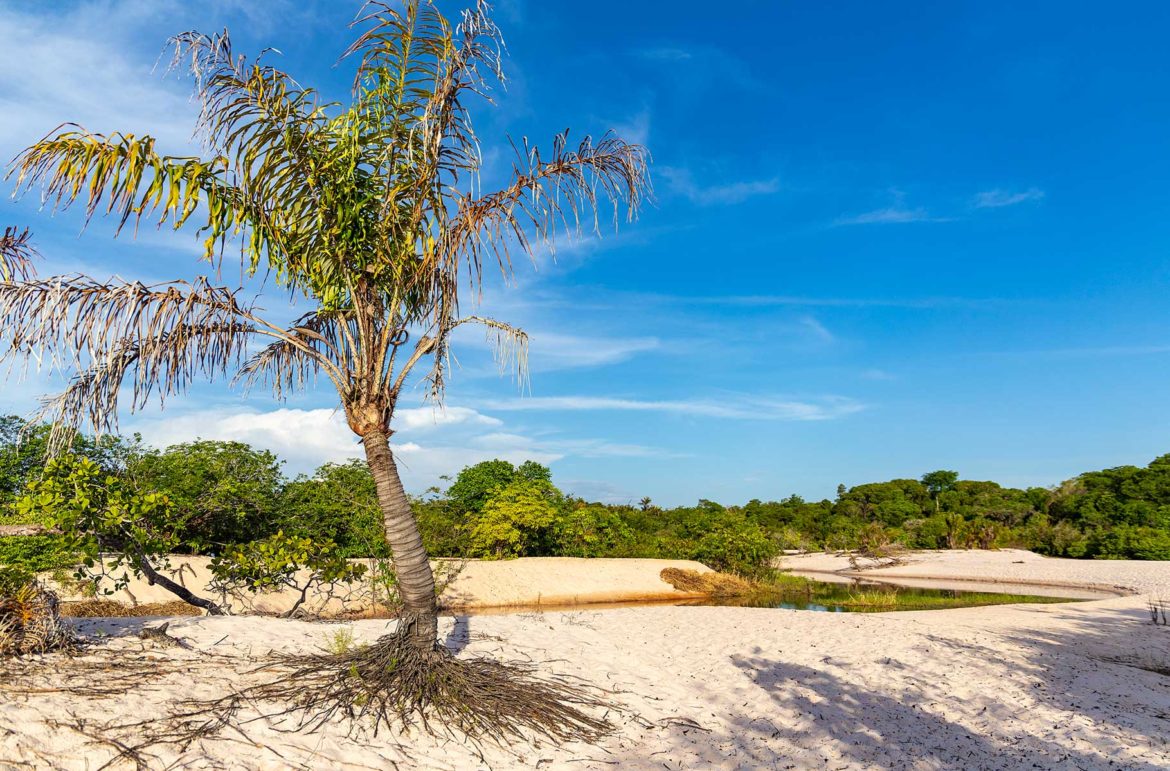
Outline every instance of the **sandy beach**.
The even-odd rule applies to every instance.
[[[1165,563],[1068,561],[1004,551],[916,553],[911,564],[873,573],[1124,587],[1128,596],[1089,602],[874,614],[838,614],[727,607],[665,607],[533,612],[442,619],[440,631],[457,654],[533,658],[545,671],[575,674],[608,691],[621,710],[610,716],[619,730],[598,745],[475,747],[414,732],[405,736],[349,735],[345,724],[331,724],[316,733],[291,733],[263,720],[217,739],[154,749],[149,768],[472,768],[675,769],[708,768],[866,769],[1165,768],[1170,762],[1170,678],[1140,666],[1170,667],[1170,629],[1149,624],[1146,596],[1170,593],[1170,565]],[[247,678],[238,673],[270,651],[306,651],[325,646],[342,626],[249,617],[176,619],[170,630],[191,648],[156,647],[135,634],[150,618],[77,621],[80,633],[98,641],[78,660],[98,662],[123,655],[127,671],[154,662],[168,669],[121,695],[80,697],[50,690],[66,677],[52,669],[34,678],[41,692],[18,692],[10,678],[0,703],[0,768],[99,768],[117,751],[92,739],[103,725],[155,717],[176,697],[216,697]],[[838,557],[811,555],[786,559],[786,566],[809,571],[848,568]],[[392,622],[372,620],[345,623],[359,641],[378,638]]]

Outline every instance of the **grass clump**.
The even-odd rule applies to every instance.
[[[163,603],[147,603],[136,605],[128,605],[113,600],[101,599],[92,599],[81,601],[60,603],[60,615],[65,617],[88,618],[149,617],[190,616],[203,615],[200,609],[182,601],[175,601]]]
[[[714,571],[705,573],[697,571],[675,568],[665,568],[660,573],[660,578],[680,591],[708,594],[715,596],[731,596],[750,593],[756,590],[755,584],[738,576]]]

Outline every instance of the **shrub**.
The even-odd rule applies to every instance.
[[[167,496],[175,511],[176,543],[184,552],[207,553],[224,544],[245,543],[274,533],[278,528],[276,516],[282,482],[281,463],[272,452],[257,450],[241,442],[195,441],[148,453],[131,465],[130,474],[137,487]]]
[[[728,572],[743,576],[756,576],[768,571],[772,561],[779,553],[779,546],[757,525],[743,521],[723,525],[702,536],[694,547],[691,557],[720,572]]]
[[[559,492],[548,481],[518,479],[502,488],[496,489],[471,522],[469,534],[471,555],[498,559],[531,555],[545,539],[548,530],[555,518],[561,501]]]
[[[366,572],[366,566],[350,563],[338,553],[336,545],[330,541],[315,542],[310,539],[286,535],[280,531],[273,536],[247,544],[231,546],[211,560],[210,567],[213,578],[212,587],[224,597],[237,596],[241,590],[252,594],[291,589],[300,593],[295,603],[284,615],[290,618],[299,612],[311,592],[323,588],[329,589],[341,583],[350,584],[360,579]],[[329,595],[327,590],[321,601],[327,600]]]
[[[629,543],[632,538],[632,533],[619,514],[599,505],[581,507],[558,514],[553,525],[554,554],[575,557],[597,557],[613,555],[616,550]]]

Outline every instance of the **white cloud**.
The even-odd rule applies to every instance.
[[[498,426],[503,424],[500,420],[477,412],[469,408],[450,406],[443,408],[426,407],[414,408],[400,408],[395,411],[395,422],[398,430],[405,431],[423,429],[430,427],[465,424],[489,426]]]
[[[1037,188],[1033,187],[1023,191],[1016,192],[1000,189],[995,189],[978,193],[973,200],[973,207],[978,208],[1001,208],[1028,202],[1039,201],[1045,197],[1045,192]]]
[[[273,451],[288,462],[288,469],[294,472],[309,471],[326,462],[341,462],[365,454],[358,440],[350,431],[340,410],[282,408],[269,411],[241,410],[204,410],[135,420],[125,428],[141,433],[146,442],[155,446],[164,447],[200,438],[243,442]],[[395,450],[417,463],[423,458],[422,475],[434,477],[462,467],[443,462],[441,454],[450,450],[420,442],[449,433],[452,427],[460,428],[464,434],[479,427],[498,427],[502,421],[464,407],[451,407],[441,410],[424,407],[397,410],[394,426],[397,431],[394,440],[404,437],[409,441],[393,443]],[[482,452],[476,455],[479,460],[485,459]]]
[[[840,226],[878,224],[899,224],[921,222],[943,222],[947,219],[931,217],[927,210],[922,207],[911,209],[898,205],[865,212],[857,215],[837,218],[833,224]]]
[[[530,359],[536,371],[547,371],[600,366],[628,360],[638,354],[654,350],[660,347],[660,341],[653,337],[619,338],[591,337],[541,332],[530,335]]]
[[[620,457],[625,458],[678,457],[673,453],[657,448],[592,439],[536,438],[502,429],[503,421],[466,407],[449,407],[437,411],[428,407],[398,410],[394,424],[397,430],[391,444],[408,489],[419,491],[439,482],[441,476],[455,474],[467,465],[498,458],[517,464],[531,459],[547,465],[567,456],[586,458]],[[286,474],[309,473],[322,464],[364,457],[363,447],[347,426],[342,412],[330,409],[281,408],[269,411],[210,409],[135,420],[124,429],[141,433],[147,444],[162,448],[198,439],[243,442],[258,448],[270,450],[286,462]]]
[[[812,401],[789,400],[765,397],[744,397],[720,401],[708,400],[647,400],[611,397],[583,396],[560,396],[556,397],[535,397],[484,401],[484,407],[501,411],[630,411],[670,413],[690,416],[735,419],[798,421],[810,421],[836,419],[863,410],[865,405],[844,397],[828,396]]]
[[[757,196],[774,194],[780,190],[780,184],[778,178],[742,181],[719,184],[701,184],[695,180],[694,175],[689,169],[665,166],[656,170],[665,178],[670,189],[698,205],[721,205],[736,204]]]
[[[826,327],[817,319],[811,316],[804,316],[799,321],[800,326],[808,331],[812,337],[818,341],[826,343],[834,342],[836,338],[830,330]]]

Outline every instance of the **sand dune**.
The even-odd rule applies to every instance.
[[[1028,605],[882,614],[833,614],[751,608],[663,607],[445,618],[440,631],[459,655],[531,656],[550,671],[575,673],[608,690],[626,712],[615,717],[620,730],[598,745],[486,747],[481,754],[465,744],[414,734],[402,737],[351,737],[339,723],[314,734],[284,733],[264,721],[248,725],[246,738],[236,735],[160,751],[150,767],[220,768],[651,769],[729,768],[864,769],[1166,768],[1170,763],[1170,678],[1133,665],[1170,664],[1170,630],[1149,624],[1142,594],[1076,604]],[[154,658],[183,667],[124,696],[82,699],[57,693],[5,693],[0,710],[0,768],[97,768],[114,753],[83,735],[109,720],[157,715],[174,696],[212,696],[241,681],[236,672],[269,650],[307,650],[324,645],[340,625],[241,617],[176,619],[171,630],[193,649],[153,649],[133,635],[143,619],[82,622],[85,635],[113,634],[101,647],[122,651],[129,659]],[[1094,583],[1158,592],[1170,583],[1170,564],[1048,561],[1018,552],[920,554],[908,570],[923,575]],[[346,623],[359,639],[371,640],[387,630],[385,620]],[[834,563],[810,556],[795,561],[831,569]],[[44,685],[65,676],[48,673]]]

